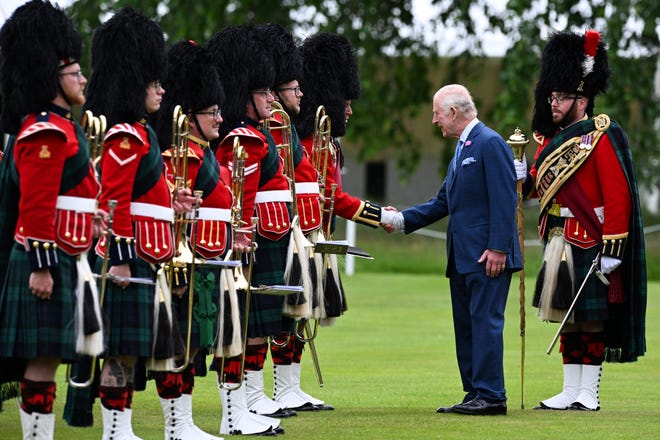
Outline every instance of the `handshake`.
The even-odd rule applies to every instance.
[[[403,214],[396,209],[395,207],[391,206],[381,207],[381,212],[380,225],[386,232],[390,233],[403,231],[405,226]]]

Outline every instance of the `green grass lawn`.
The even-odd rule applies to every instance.
[[[655,438],[660,427],[660,356],[655,348],[660,344],[659,316],[660,300],[655,294],[660,287],[658,282],[650,283],[647,319],[647,343],[650,352],[634,364],[605,364],[600,392],[602,409],[598,413],[533,411],[532,406],[560,390],[562,375],[560,355],[556,351],[549,356],[545,352],[558,326],[540,322],[526,300],[525,410],[521,409],[521,340],[519,328],[519,308],[518,277],[514,275],[507,310],[505,336],[505,368],[509,415],[502,417],[479,417],[434,413],[437,406],[455,403],[463,397],[455,359],[448,282],[441,274],[403,273],[391,268],[387,273],[368,273],[363,270],[351,277],[343,277],[349,303],[349,311],[332,328],[321,328],[316,342],[325,385],[319,389],[308,352],[303,359],[303,389],[337,407],[335,411],[304,413],[282,422],[286,439],[421,439],[476,438],[536,439],[553,438],[608,439]],[[147,390],[136,394],[134,405],[134,431],[146,440],[163,439],[163,417],[154,387],[151,382]],[[194,397],[194,416],[198,425],[209,432],[217,433],[221,415],[221,407],[214,375],[197,379]],[[56,406],[56,439],[101,439],[101,419],[98,401],[95,410],[96,425],[91,428],[69,428],[61,419],[66,390],[64,368],[60,368]],[[5,402],[5,411],[0,414],[0,439],[20,439],[20,422],[15,402]],[[270,358],[265,366],[267,390],[273,389]],[[426,243],[438,255],[443,254],[438,243]],[[529,291],[535,280],[530,272],[526,281]]]

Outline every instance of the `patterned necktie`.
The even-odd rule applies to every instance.
[[[455,153],[453,167],[455,171],[457,167],[457,163],[459,159],[463,145],[463,141],[459,139],[459,140],[456,147]]]

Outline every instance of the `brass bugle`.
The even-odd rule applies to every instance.
[[[190,240],[192,244],[192,250],[191,250],[193,257],[190,266],[190,270],[188,276],[188,300],[186,338],[184,354],[184,357],[179,366],[172,369],[172,371],[176,373],[181,372],[186,369],[190,361],[192,324],[193,318],[194,296],[194,279],[196,264],[195,255],[196,251],[198,215],[200,205],[200,201],[203,193],[200,189],[193,192],[197,200],[193,208],[193,222],[191,226],[191,235]]]
[[[104,233],[105,246],[100,277],[101,282],[99,294],[99,305],[102,310],[108,279],[108,269],[110,253],[110,243],[113,233],[113,225],[114,211],[117,205],[117,200],[108,200],[108,208],[107,227]],[[71,364],[67,364],[66,373],[67,383],[74,388],[84,388],[88,387],[93,383],[95,374],[97,356],[92,356],[90,370],[88,379],[84,382],[77,382],[71,375]]]

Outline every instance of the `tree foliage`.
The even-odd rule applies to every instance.
[[[158,20],[171,43],[183,38],[203,42],[224,26],[246,23],[277,22],[301,39],[320,30],[339,32],[347,37],[358,50],[363,96],[353,104],[359,117],[352,119],[348,136],[358,143],[362,159],[381,153],[385,149],[397,156],[403,177],[413,172],[420,159],[421,142],[403,121],[410,120],[420,109],[429,108],[433,89],[428,80],[430,65],[440,56],[451,56],[447,76],[437,81],[461,81],[467,75],[479,75],[481,70],[465,67],[483,58],[483,31],[475,26],[477,15],[485,16],[488,30],[502,32],[512,43],[503,61],[499,81],[503,87],[490,120],[496,121],[494,128],[503,133],[510,133],[517,125],[527,132],[533,106],[532,93],[538,74],[541,48],[552,31],[567,29],[579,31],[592,27],[602,32],[610,48],[610,62],[613,73],[609,94],[598,100],[596,111],[609,114],[622,125],[629,136],[640,178],[647,184],[658,186],[656,174],[660,147],[658,125],[660,105],[654,86],[659,50],[657,19],[660,15],[660,2],[653,0],[508,0],[503,11],[494,7],[494,0],[432,0],[436,12],[429,18],[436,41],[431,41],[413,21],[412,0],[282,0],[276,3],[259,0],[78,0],[68,9],[89,43],[94,28],[112,12],[122,6],[134,6]],[[459,51],[439,54],[438,43],[447,28],[453,28],[462,44]]]

